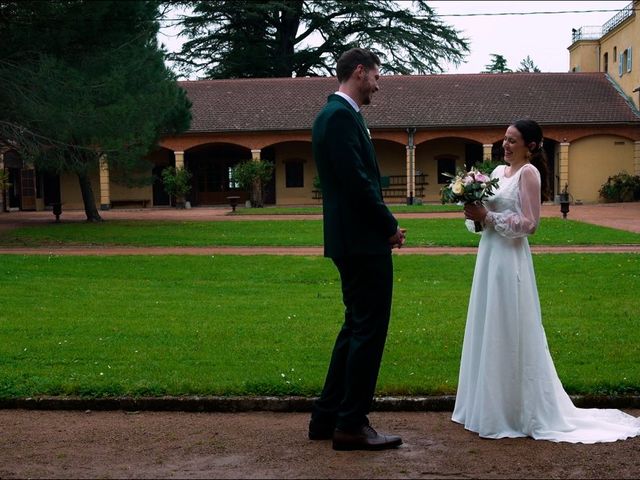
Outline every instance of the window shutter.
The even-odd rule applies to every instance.
[[[620,78],[623,74],[624,68],[624,57],[623,53],[620,53],[619,56],[618,66],[619,74]]]
[[[627,72],[631,72],[632,68],[632,49],[630,46],[627,50]]]

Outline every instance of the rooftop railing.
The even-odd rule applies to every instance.
[[[624,20],[636,14],[633,7],[633,2],[622,9],[600,27],[601,26],[584,26],[577,29],[572,29],[572,43],[581,40],[595,40],[600,38],[623,22]]]
[[[631,3],[618,12],[617,14],[605,23],[602,27],[602,35],[604,35],[611,30],[628,18],[635,14],[633,7],[633,1]]]
[[[572,29],[572,43],[580,40],[595,40],[600,38],[603,34],[602,27],[598,26],[584,26],[577,29]]]

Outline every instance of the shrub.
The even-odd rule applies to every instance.
[[[607,202],[627,202],[640,200],[640,175],[631,175],[624,171],[609,177],[605,183],[601,187],[599,191],[600,196]]]
[[[165,192],[169,195],[175,197],[177,206],[181,207],[184,205],[185,197],[191,189],[191,182],[192,174],[184,168],[177,169],[172,166],[162,170],[162,179]]]
[[[478,170],[483,173],[487,175],[491,175],[491,174],[496,167],[504,164],[504,162],[490,159],[486,158],[481,163],[477,163],[473,166]]]
[[[248,160],[238,164],[233,168],[231,173],[232,181],[237,182],[242,189],[250,191],[252,207],[262,207],[263,203],[262,192],[264,185],[268,183],[272,177],[274,169],[274,165],[268,161],[262,160]]]

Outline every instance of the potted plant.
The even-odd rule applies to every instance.
[[[162,170],[162,179],[164,188],[166,193],[175,199],[175,204],[177,208],[185,208],[186,196],[191,191],[191,182],[192,174],[184,168],[177,169],[172,166]]]
[[[250,192],[251,207],[263,207],[263,189],[265,184],[271,180],[275,166],[270,162],[262,160],[248,160],[238,164],[232,168],[231,176],[233,181],[239,184],[241,188]]]

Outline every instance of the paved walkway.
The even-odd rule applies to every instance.
[[[232,215],[230,207],[200,207],[182,210],[170,208],[156,207],[141,209],[115,209],[99,212],[105,220],[189,220],[200,221],[231,220],[235,221],[301,219],[318,219],[321,215],[269,215],[269,208],[263,208],[264,215]],[[571,219],[640,233],[640,202],[597,204],[587,205],[571,205],[568,218]],[[0,229],[19,225],[49,223],[54,221],[53,215],[49,210],[39,212],[0,212]],[[397,214],[397,218],[460,218],[462,214],[455,212],[447,213],[414,213]],[[61,216],[61,222],[83,222],[86,218],[83,210],[64,210]],[[562,217],[558,205],[542,205],[542,217]]]

